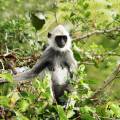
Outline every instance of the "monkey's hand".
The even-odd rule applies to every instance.
[[[71,80],[73,77],[73,71],[70,65],[68,64],[70,63],[65,62],[62,64],[61,65],[62,68],[67,67],[68,71],[70,75]]]
[[[66,61],[70,68],[70,71],[75,71],[77,67],[77,62],[74,57],[73,54],[74,53],[70,50],[69,49],[66,53],[65,57],[65,61]]]

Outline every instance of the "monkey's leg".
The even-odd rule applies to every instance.
[[[54,97],[57,103],[61,105],[65,105],[67,102],[68,98],[67,97],[63,97],[62,99],[62,95],[63,96],[65,91],[68,91],[66,92],[70,93],[72,89],[71,90],[72,86],[71,88],[70,84],[65,84],[63,85],[53,85],[52,88]]]

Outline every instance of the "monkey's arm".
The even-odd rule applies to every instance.
[[[76,70],[77,65],[77,61],[75,59],[73,55],[73,52],[70,50],[66,52],[65,59],[67,60],[65,60],[67,64],[68,64],[70,68],[74,70],[75,68]]]
[[[25,80],[32,79],[38,75],[46,66],[47,62],[46,59],[44,62],[43,59],[39,59],[41,60],[38,60],[36,64],[35,64],[31,70],[24,72],[19,74],[18,72],[18,74],[13,76],[13,79],[16,81],[20,81]]]
[[[53,57],[50,57],[53,55],[49,53],[52,51],[50,50],[46,50],[41,57],[33,67],[32,69],[26,72],[21,73],[17,73],[19,74],[13,76],[13,78],[14,80],[19,82],[20,81],[32,79],[38,75],[44,68],[48,67],[49,63],[49,59]],[[0,83],[6,83],[7,81],[1,78],[0,79]]]
[[[65,67],[66,65],[70,74],[71,79],[73,76],[73,72],[76,70],[77,66],[77,62],[74,57],[73,54],[74,53],[70,50],[66,52],[65,57]]]

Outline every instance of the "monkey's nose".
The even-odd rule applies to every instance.
[[[64,45],[66,42],[64,39],[61,39],[61,43]]]

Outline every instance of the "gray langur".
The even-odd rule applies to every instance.
[[[48,33],[48,46],[45,50],[40,58],[37,62],[33,67],[32,69],[28,71],[14,76],[14,79],[18,81],[24,80],[31,79],[35,77],[45,69],[47,69],[49,70],[51,74],[51,78],[52,88],[53,96],[57,102],[58,103],[60,103],[59,99],[64,93],[64,91],[68,91],[69,93],[69,78],[72,78],[73,72],[77,66],[77,63],[73,55],[73,53],[71,49],[71,39],[69,34],[66,29],[62,25],[58,25],[51,33]]]

